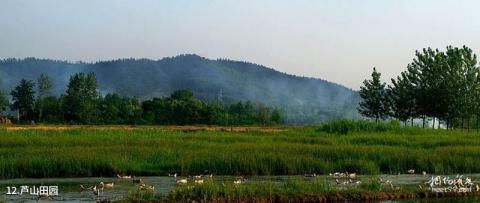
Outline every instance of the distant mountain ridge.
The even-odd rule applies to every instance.
[[[7,59],[0,61],[0,77],[2,87],[9,91],[22,78],[34,80],[42,73],[47,73],[54,81],[54,95],[64,94],[70,75],[79,72],[95,72],[99,83],[99,91],[103,94],[114,92],[128,96],[135,96],[142,99],[165,96],[178,89],[191,89],[197,97],[207,102],[218,101],[229,103],[239,101],[250,101],[280,108],[286,116],[286,121],[290,123],[313,123],[332,118],[347,118],[358,117],[356,109],[359,100],[358,93],[341,85],[319,79],[289,75],[264,66],[251,63],[222,59],[212,60],[196,55],[190,54],[164,58],[159,60],[141,59],[122,59],[89,63],[60,61],[45,59],[28,58],[22,59]]]

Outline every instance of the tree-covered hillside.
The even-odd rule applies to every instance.
[[[99,91],[103,94],[113,92],[126,96],[135,96],[142,100],[170,95],[173,91],[181,89],[190,89],[195,96],[205,101],[220,101],[226,103],[231,103],[239,101],[249,101],[261,103],[281,109],[287,123],[312,123],[331,118],[348,117],[357,117],[356,108],[359,100],[357,93],[343,86],[323,80],[289,75],[260,65],[244,62],[219,59],[211,60],[195,55],[180,55],[159,60],[139,59],[123,59],[90,63],[58,61],[32,58],[20,59],[8,59],[0,61],[0,73],[1,85],[6,91],[10,91],[22,78],[34,80],[44,73],[48,74],[52,79],[54,88],[52,92],[56,95],[64,94],[66,86],[71,75],[80,72],[95,72],[99,85]]]

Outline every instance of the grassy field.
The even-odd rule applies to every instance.
[[[360,174],[397,173],[405,173],[409,169],[439,174],[480,173],[480,134],[476,131],[462,131],[428,130],[413,128],[372,128],[373,130],[357,130],[345,133],[338,133],[334,130],[320,130],[326,127],[244,128],[196,127],[130,127],[126,126],[94,127],[43,126],[39,127],[13,126],[0,129],[0,178],[38,177],[72,177],[95,176],[113,176],[117,173],[141,175],[164,175],[175,172],[182,174],[199,174],[207,170],[218,175],[286,175],[310,173],[325,174],[337,171],[356,172]]]

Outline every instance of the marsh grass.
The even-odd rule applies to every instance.
[[[149,191],[141,191],[137,189],[132,189],[134,190],[129,190],[127,196],[126,200],[129,202],[148,201],[156,200],[160,200],[165,199],[165,196],[161,195],[162,194],[157,194],[153,192]]]
[[[173,200],[201,200],[224,199],[240,199],[256,197],[256,198],[260,197],[271,198],[281,195],[306,195],[325,194],[331,192],[332,190],[325,180],[318,179],[316,178],[312,180],[306,181],[300,178],[289,180],[282,182],[266,181],[234,185],[231,181],[223,182],[206,181],[205,183],[200,185],[190,184],[175,187],[168,195],[167,198]]]
[[[270,181],[265,181],[241,184],[242,185],[235,185],[230,181],[218,182],[208,181],[201,185],[191,184],[177,186],[167,195],[166,199],[170,200],[189,201],[229,200],[231,201],[256,198],[275,199],[279,197],[305,197],[326,196],[340,194],[344,196],[355,197],[359,198],[361,194],[376,194],[382,192],[398,193],[415,192],[419,192],[414,188],[403,188],[398,190],[394,190],[387,186],[381,184],[378,178],[373,177],[368,181],[359,185],[354,184],[347,187],[340,187],[329,184],[327,180],[318,177],[309,179],[301,178],[295,178],[285,181],[280,182]]]
[[[234,132],[210,131],[184,132],[180,130],[166,131],[159,129],[107,129],[85,128],[54,130],[22,130],[18,131],[0,130],[0,178],[113,176],[118,173],[141,175],[163,175],[174,172],[181,174],[199,174],[207,170],[218,175],[295,175],[309,173],[326,174],[336,171],[344,171],[355,172],[359,174],[404,173],[409,169],[439,174],[476,173],[480,172],[480,146],[480,137],[478,132],[413,129],[390,130],[382,132],[354,132],[343,135],[318,131],[318,127],[305,127],[301,128],[287,128],[283,131],[256,131]]]
[[[353,120],[341,119],[339,120],[333,120],[325,123],[317,130],[324,132],[334,134],[340,134],[345,135],[349,133],[362,132],[368,132],[372,133],[379,132],[396,131],[404,129],[400,127],[400,123],[396,121],[386,122],[379,122],[377,123],[369,121],[363,120]]]

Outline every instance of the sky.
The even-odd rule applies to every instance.
[[[357,90],[364,79],[370,76],[373,67],[377,67],[385,81],[399,74],[412,61],[415,51],[427,47],[443,49],[448,45],[457,46],[466,45],[480,54],[480,1],[454,0],[449,1],[435,0],[331,0],[152,0],[0,0],[0,58],[18,58],[33,57],[88,62],[121,58],[145,58],[156,59],[183,54],[197,54],[211,59],[224,58],[251,62],[264,65],[286,73],[329,80]]]

